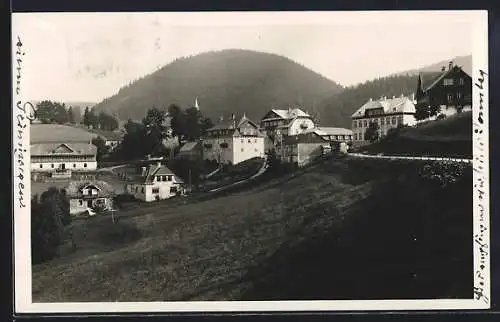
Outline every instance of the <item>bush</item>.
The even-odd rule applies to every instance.
[[[50,260],[56,256],[59,248],[66,236],[66,228],[71,222],[71,217],[69,213],[69,202],[64,190],[59,190],[55,188],[50,188],[39,197],[34,195],[31,202],[32,207],[31,212],[31,242],[32,264],[38,264]]]

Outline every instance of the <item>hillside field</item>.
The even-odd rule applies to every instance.
[[[78,128],[73,126],[58,124],[30,124],[30,143],[45,142],[65,142],[86,141],[90,142],[92,138],[96,137],[96,134],[89,132],[82,128]]]
[[[472,172],[470,168],[453,170],[461,174],[456,182],[445,187],[419,174],[426,169],[423,164],[339,159],[321,163],[308,169],[216,198],[191,198],[152,203],[120,211],[118,224],[113,224],[108,217],[97,217],[85,222],[75,221],[73,229],[77,243],[76,251],[33,267],[33,302],[85,301],[265,300],[270,299],[354,299],[472,298]]]

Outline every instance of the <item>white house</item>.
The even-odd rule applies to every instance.
[[[136,198],[147,202],[166,199],[184,193],[184,182],[171,171],[171,170],[159,162],[156,164],[152,164],[147,167],[143,167],[140,175],[132,179],[132,182],[126,183],[126,192],[132,195]]]
[[[243,161],[257,157],[264,157],[264,137],[257,125],[244,115],[239,122],[235,121],[234,117],[228,122],[222,122],[209,129],[206,135],[203,139],[203,158],[206,160],[215,160],[220,163],[233,164],[237,164]]]
[[[93,209],[96,207],[101,207],[105,210],[113,208],[113,202],[114,190],[109,184],[103,181],[95,181],[91,182],[85,181],[71,181],[65,189],[70,205],[70,214],[79,214],[84,212],[89,208]]]
[[[296,135],[303,133],[305,133],[316,126],[311,115],[310,115],[299,108],[290,108],[286,110],[282,109],[272,109],[260,120],[260,128],[266,135],[265,150],[267,151],[272,148],[276,148],[279,143],[285,136]]]
[[[84,172],[95,171],[97,168],[96,153],[97,155],[97,147],[89,143],[52,143],[34,143],[30,145],[31,161],[31,171],[34,172],[50,173],[54,176],[70,176],[72,172]]]
[[[365,137],[366,130],[372,122],[377,123],[379,127],[379,137],[385,136],[390,129],[405,125],[412,126],[416,124],[415,113],[415,103],[413,99],[402,95],[399,97],[393,97],[391,98],[383,97],[378,100],[372,100],[371,98],[352,115],[352,129],[354,136],[354,142],[366,142]]]

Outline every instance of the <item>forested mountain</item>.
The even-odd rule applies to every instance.
[[[326,126],[335,126],[351,128],[351,116],[354,112],[371,98],[378,99],[382,96],[390,97],[403,95],[408,96],[415,92],[417,84],[418,75],[409,76],[405,75],[402,76],[391,76],[368,81],[358,85],[346,88],[344,91],[337,95],[333,95],[321,103],[319,107],[322,111],[320,117],[320,124]]]
[[[315,111],[321,101],[342,91],[342,86],[303,66],[279,55],[252,51],[232,49],[206,53],[178,59],[155,72],[142,78],[119,90],[117,94],[101,102],[94,107],[97,114],[103,110],[124,120],[130,119],[137,120],[142,119],[148,110],[154,106],[164,110],[171,104],[176,104],[185,109],[193,105],[196,98],[204,115],[216,120],[223,114],[228,118],[233,112],[238,117],[245,113],[248,117],[257,121],[271,108],[285,108],[292,104],[298,103],[311,112]]]
[[[338,126],[351,128],[351,115],[369,99],[377,99],[383,96],[389,97],[402,95],[410,95],[415,93],[417,85],[419,72],[440,71],[443,66],[447,68],[450,60],[457,65],[462,67],[465,72],[470,74],[472,70],[472,56],[459,56],[449,60],[443,61],[416,69],[394,74],[391,76],[380,78],[349,87],[340,93],[333,95],[319,104],[317,108],[320,113],[320,124],[328,126]]]

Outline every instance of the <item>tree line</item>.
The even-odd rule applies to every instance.
[[[45,100],[38,103],[37,102],[35,115],[38,120],[45,124],[80,124],[80,119],[85,126],[109,131],[113,131],[117,129],[119,125],[117,119],[110,115],[103,112],[101,112],[97,115],[87,106],[83,115],[83,120],[79,108],[74,108],[71,106],[67,107],[65,103],[55,102],[49,100]]]
[[[142,158],[148,155],[155,156],[162,156],[171,155],[175,152],[176,146],[166,146],[164,143],[166,139],[177,139],[177,148],[185,141],[191,142],[196,141],[207,132],[205,131],[213,126],[211,119],[203,116],[199,109],[191,107],[184,110],[177,105],[173,104],[166,110],[154,107],[148,110],[146,115],[140,123],[129,119],[125,125],[125,133],[122,143],[117,152],[122,160],[132,160]]]

